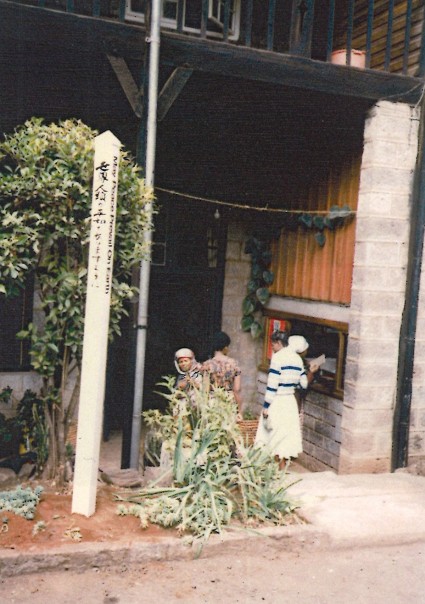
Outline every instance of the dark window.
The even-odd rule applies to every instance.
[[[171,202],[165,198],[159,200],[158,211],[154,219],[154,226],[152,252],[152,265],[165,268],[169,270],[189,272],[193,270],[221,268],[224,264],[223,245],[223,227],[220,215],[214,212],[214,208],[174,199]]]
[[[26,288],[18,296],[7,298],[3,295],[0,295],[0,371],[26,371],[30,369],[29,345],[28,341],[23,341],[17,338],[16,334],[28,324],[32,319],[33,295],[33,280],[31,279]]]

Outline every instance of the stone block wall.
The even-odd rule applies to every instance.
[[[341,439],[342,408],[343,404],[341,400],[309,390],[304,401],[303,426],[303,452],[299,459],[306,467],[316,471],[325,470],[338,470]]]
[[[36,373],[31,371],[32,372],[8,372],[0,373],[0,391],[8,387],[12,388],[11,404],[4,404],[0,401],[0,412],[4,414],[7,417],[11,417],[15,415],[17,406],[24,394],[28,389],[38,393],[41,386],[41,378]]]
[[[340,473],[389,471],[391,467],[392,421],[397,381],[397,369],[400,326],[405,298],[407,255],[410,230],[410,200],[417,150],[418,111],[410,106],[383,101],[376,104],[370,112],[365,127],[356,228],[356,240],[349,324],[349,333],[344,392],[339,469]]]
[[[304,452],[301,460],[313,470],[334,469],[342,473],[390,471],[394,406],[396,390],[400,327],[405,300],[407,256],[410,231],[410,210],[412,186],[417,153],[418,109],[403,104],[381,101],[372,108],[366,121],[356,226],[356,235],[351,304],[348,318],[349,330],[343,401],[309,390],[305,403],[304,426]],[[261,346],[256,346],[248,335],[240,331],[240,304],[245,294],[246,281],[249,271],[249,258],[243,255],[243,228],[234,225],[229,234],[228,260],[223,311],[223,327],[236,341],[239,355],[232,346],[232,352],[244,366],[245,394],[253,392],[252,405],[258,413],[263,399],[267,375],[260,371],[255,376],[252,369],[260,364]],[[409,456],[425,456],[425,337],[425,309],[425,303],[425,279],[423,275],[416,345]]]
[[[233,223],[229,225],[227,238],[226,261],[222,313],[222,329],[231,337],[230,356],[238,360],[241,367],[243,409],[251,409],[255,406],[257,397],[257,367],[260,361],[262,345],[262,340],[254,340],[250,334],[241,330],[242,306],[242,301],[246,294],[251,267],[251,259],[249,255],[244,253],[244,249],[247,233],[243,225],[239,223]]]

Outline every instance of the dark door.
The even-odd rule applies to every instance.
[[[214,208],[195,202],[184,202],[172,197],[161,196],[158,200],[159,211],[155,218],[155,226],[149,294],[149,306],[144,383],[143,409],[164,408],[166,401],[157,391],[162,390],[156,386],[164,375],[175,374],[174,353],[180,347],[190,347],[201,362],[211,355],[211,343],[214,332],[220,329],[225,252],[225,224]],[[123,457],[123,467],[128,467],[134,389],[134,350],[132,346],[134,331],[133,324],[134,316],[122,321],[122,335],[110,345],[108,355],[107,384],[105,396],[104,437],[108,437],[110,430],[124,430]]]
[[[198,360],[204,360],[211,354],[211,343],[214,332],[220,330],[225,251],[225,227],[215,208],[196,201],[185,202],[172,197],[162,197],[159,201],[159,212],[156,216],[150,285],[144,396],[144,409],[165,405],[165,399],[157,394],[157,384],[165,374],[175,374],[174,353],[178,348],[187,347],[193,350]]]

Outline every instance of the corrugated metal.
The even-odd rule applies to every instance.
[[[300,228],[295,232],[283,230],[279,241],[274,245],[272,269],[276,275],[272,290],[276,294],[284,296],[346,304],[350,304],[355,235],[355,221],[354,219],[333,231],[326,230],[326,244],[320,248],[314,237],[314,231]],[[333,205],[348,205],[353,210],[357,209],[360,163],[360,157],[340,161],[339,166],[334,160],[332,167],[322,168],[322,174],[316,175],[315,184],[310,186],[304,198],[299,200],[301,208],[305,211],[329,210]]]

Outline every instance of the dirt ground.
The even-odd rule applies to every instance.
[[[67,488],[59,490],[53,484],[46,481],[30,480],[22,484],[23,487],[30,486],[33,490],[38,483],[44,487],[34,520],[30,521],[13,514],[0,511],[0,547],[26,551],[47,549],[71,543],[84,542],[102,542],[111,541],[128,543],[138,539],[147,539],[170,535],[170,531],[154,526],[142,530],[135,516],[118,516],[116,512],[118,504],[114,494],[125,494],[125,489],[98,481],[95,514],[88,518],[78,514],[72,514],[72,482]],[[120,470],[122,441],[120,432],[113,432],[107,441],[102,442],[100,453],[100,466],[104,472],[114,474]],[[45,522],[45,529],[34,533],[34,527],[39,522]],[[9,490],[16,487],[9,486],[0,490]],[[138,489],[131,489],[132,493]],[[2,521],[7,518],[7,523]]]
[[[65,544],[81,542],[105,542],[109,541],[130,543],[139,540],[156,539],[178,534],[172,529],[164,529],[156,525],[152,525],[142,530],[138,519],[133,516],[117,516],[118,502],[114,495],[137,492],[137,488],[127,490],[117,486],[98,481],[95,514],[88,518],[78,514],[72,514],[72,484],[66,489],[58,491],[52,483],[35,481],[21,484],[24,487],[29,486],[33,488],[40,483],[44,489],[37,507],[35,519],[30,521],[13,514],[0,511],[0,548],[7,548],[24,551],[39,550],[56,547]],[[100,468],[109,475],[119,473],[121,458],[121,433],[113,433],[108,441],[102,443],[100,455]],[[45,529],[35,532],[34,527],[40,522],[44,522]],[[295,470],[302,471],[301,467],[297,465]],[[299,519],[294,517],[293,521],[299,523]]]
[[[205,552],[200,558],[165,562],[154,561],[128,566],[124,564],[102,569],[91,568],[81,573],[69,571],[40,573],[0,578],[0,601],[10,604],[45,604],[50,601],[65,604],[215,604],[370,604],[423,604],[425,587],[424,560],[425,551],[424,544],[339,550],[287,552],[283,543],[259,538],[248,542],[238,550],[223,552],[210,556]]]
[[[59,492],[47,484],[42,484],[45,490],[41,495],[34,520],[27,520],[10,512],[0,511],[0,547],[24,551],[39,550],[58,547],[66,543],[83,541],[88,542],[131,542],[138,539],[156,538],[170,535],[170,531],[153,525],[147,529],[142,529],[138,519],[133,516],[118,516],[116,512],[118,503],[114,496],[117,493],[125,493],[124,489],[109,485],[99,484],[97,492],[96,511],[94,515],[88,518],[78,514],[71,514],[72,500],[72,491],[66,490]],[[34,529],[40,521],[44,522],[45,528],[38,531]]]

